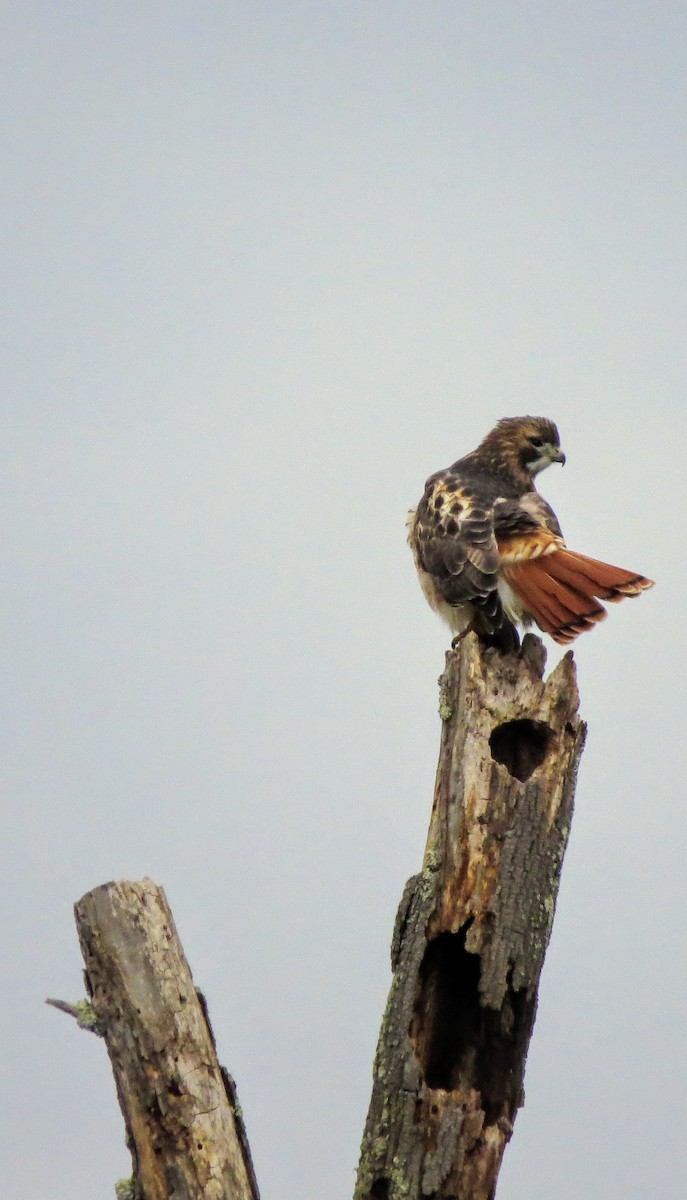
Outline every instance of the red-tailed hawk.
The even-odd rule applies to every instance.
[[[473,452],[430,477],[416,511],[409,513],[409,540],[425,597],[459,637],[472,628],[485,642],[508,652],[520,645],[515,623],[536,624],[559,644],[566,644],[607,616],[599,600],[618,601],[653,586],[652,581],[639,574],[586,557],[567,548],[555,513],[534,487],[534,477],[553,462],[565,463],[555,423],[543,418],[528,416],[502,419]]]

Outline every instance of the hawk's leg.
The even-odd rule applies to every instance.
[[[486,647],[495,647],[503,654],[516,653],[520,647],[520,640],[518,632],[514,624],[505,620],[498,630],[492,633],[479,633],[481,644]]]
[[[474,622],[468,625],[466,629],[454,636],[451,643],[452,650],[456,650],[467,635],[473,632],[477,633],[480,643],[486,648],[496,647],[502,654],[515,653],[520,649],[520,639],[516,627],[510,622],[505,620],[499,629],[492,632],[487,632],[478,628]]]

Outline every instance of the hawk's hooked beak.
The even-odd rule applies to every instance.
[[[560,448],[552,447],[550,453],[550,461],[559,463],[564,466],[567,458]]]

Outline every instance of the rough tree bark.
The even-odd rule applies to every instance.
[[[543,682],[545,654],[540,640],[528,634],[518,657],[481,650],[474,634],[448,655],[439,697],[443,727],[433,809],[422,871],[408,881],[398,912],[392,947],[393,978],[375,1059],[373,1090],[362,1146],[354,1200],[493,1200],[500,1163],[523,1097],[525,1059],[535,1017],[537,988],[552,924],[562,862],[570,826],[577,769],[585,738],[571,652]]]
[[[258,1200],[258,1191],[233,1081],[219,1065],[204,1002],[194,985],[163,890],[150,881],[108,883],[85,895],[75,906],[76,921],[86,968],[86,980],[97,1025],[107,1045],[134,1166],[134,1194],[148,1200]]]

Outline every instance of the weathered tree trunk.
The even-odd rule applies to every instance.
[[[121,882],[106,884],[85,895],[74,907],[96,1024],[107,1045],[134,1164],[134,1192],[147,1200],[258,1200],[258,1191],[233,1082],[218,1063],[213,1037],[202,998],[196,991],[163,890],[147,879],[139,883]]]
[[[537,988],[552,924],[562,862],[570,826],[577,769],[586,731],[577,714],[578,698],[572,654],[567,654],[545,684],[542,678],[545,656],[540,640],[528,635],[518,658],[481,650],[473,634],[448,656],[441,682],[440,715],[444,721],[433,809],[422,871],[408,882],[398,912],[392,947],[393,979],[375,1058],[373,1091],[362,1146],[355,1200],[492,1200],[502,1156],[522,1100],[525,1060],[535,1016]]]

